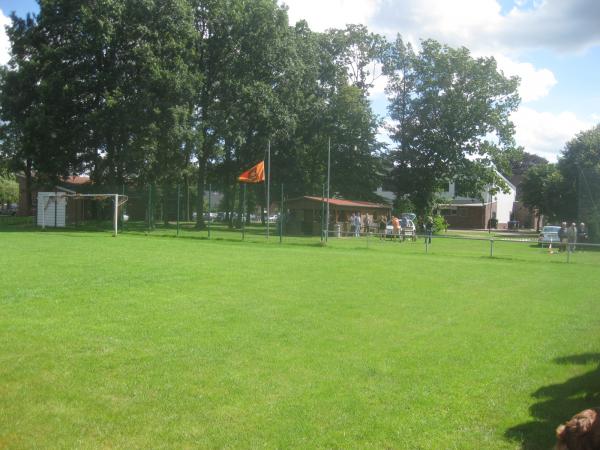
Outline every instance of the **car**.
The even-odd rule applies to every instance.
[[[538,240],[538,244],[543,247],[545,245],[549,245],[555,243],[561,243],[559,238],[558,233],[561,227],[559,226],[553,226],[544,226],[539,236]]]
[[[414,219],[409,218],[407,217],[403,214],[401,219],[400,220],[400,224],[402,228],[402,232],[404,237],[408,237],[412,239],[412,240],[416,240],[416,227],[413,221]]]
[[[400,219],[400,233],[398,237],[401,237],[403,241],[407,238],[414,240],[416,240],[416,228],[413,221],[405,216]],[[386,226],[386,237],[391,238],[393,237],[393,228],[392,223],[393,222],[389,221]]]

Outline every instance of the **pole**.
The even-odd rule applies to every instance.
[[[152,186],[153,185],[149,184],[148,191],[148,203],[147,207],[148,211],[148,229],[150,232],[151,228],[151,219],[152,211],[151,213],[152,207]]]
[[[331,147],[331,140],[329,137],[328,142],[328,152],[327,175],[327,194],[326,217],[326,222],[325,226],[326,230],[325,239],[326,243],[328,241],[328,237],[329,217],[330,211],[329,207],[330,191],[330,169],[331,151],[330,153]]]
[[[267,235],[266,233],[267,239],[269,239],[270,227],[270,183],[271,167],[270,162],[271,164],[270,145],[270,139],[268,142],[268,151],[267,174]]]
[[[246,206],[246,185],[244,182],[243,186],[243,190],[242,211],[242,216],[241,221],[242,219],[242,240],[246,239],[245,238],[245,232]]]
[[[113,236],[116,237],[118,233],[118,201],[119,195],[115,193],[114,200],[114,216],[113,218],[114,232]]]
[[[279,216],[280,228],[280,233],[279,238],[280,244],[282,243],[283,231],[284,211],[284,186],[282,182],[281,189],[281,199]]]
[[[124,207],[121,211],[121,227],[123,233],[125,230],[125,209]],[[124,198],[125,194],[125,185],[123,182],[122,187],[122,195]]]
[[[490,239],[490,257],[493,257],[494,255],[494,239]]]
[[[208,237],[210,240],[211,236],[211,220],[212,222],[211,215],[211,203],[212,191],[212,187],[210,183],[209,184],[209,189],[208,208]]]
[[[177,189],[177,215],[176,222],[177,226],[176,231],[176,236],[179,237],[180,227],[180,185],[178,182]]]
[[[322,201],[321,222],[321,242],[323,242],[324,238],[324,232],[325,228],[324,224],[325,220],[325,184],[323,184],[322,187]]]
[[[58,207],[57,199],[58,199],[56,187],[55,189],[54,202],[55,206],[54,211],[54,228],[57,228],[57,205]]]
[[[46,226],[45,219],[45,212],[48,202],[44,195],[42,198],[44,199],[42,202],[42,230],[45,230]],[[38,203],[39,205],[39,201],[38,199]],[[39,194],[38,195],[39,197]]]

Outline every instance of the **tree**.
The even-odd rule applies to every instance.
[[[520,185],[521,195],[524,204],[531,209],[536,209],[538,213],[538,221],[541,214],[552,220],[560,220],[561,205],[563,204],[564,180],[556,165],[547,163],[534,165],[526,172]],[[537,227],[539,230],[539,221]]]
[[[558,168],[564,180],[562,200],[560,211],[565,218],[587,222],[590,234],[594,239],[600,238],[600,123],[594,127],[578,134],[570,141],[566,145],[558,162]]]
[[[19,19],[13,16],[13,24],[9,29],[13,57],[3,79],[1,104],[7,138],[3,143],[15,143],[14,154],[31,161],[38,178],[55,179],[88,170],[94,180],[121,183],[125,180],[140,182],[158,180],[180,170],[183,160],[181,148],[186,129],[186,100],[195,89],[194,78],[190,75],[189,64],[194,29],[191,8],[186,0],[123,2],[112,0],[81,2],[73,0],[42,0],[40,4],[40,12],[35,18]]]
[[[13,203],[17,202],[19,197],[19,193],[18,184],[14,178],[15,177],[3,176],[0,173],[0,208],[6,203]]]
[[[513,146],[513,127],[508,115],[518,107],[519,99],[517,92],[518,79],[505,77],[498,70],[494,58],[472,58],[467,48],[454,49],[432,40],[422,41],[420,53],[415,53],[399,36],[385,59],[384,69],[390,80],[387,87],[390,116],[395,122],[391,130],[391,138],[398,146],[392,154],[394,167],[392,175],[396,193],[400,196],[407,196],[414,204],[419,215],[426,214],[433,203],[435,195],[452,180],[459,181],[468,195],[477,196],[485,185],[504,186],[503,182],[495,173],[493,161]]]

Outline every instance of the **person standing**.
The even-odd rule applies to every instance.
[[[361,218],[360,213],[357,213],[355,216],[355,237],[360,237],[361,228],[362,222]]]
[[[567,247],[568,238],[567,237],[567,223],[562,221],[561,226],[561,227],[558,232],[558,236],[560,244],[560,251],[566,251]]]
[[[386,229],[387,225],[386,218],[385,216],[381,215],[379,222],[379,228],[380,240],[385,238]]]
[[[425,225],[426,235],[425,239],[430,245],[432,241],[433,225],[433,220],[431,216],[428,216]]]
[[[576,223],[573,222],[569,227],[567,230],[568,250],[569,252],[573,252],[575,249],[576,244],[577,240],[577,228]]]
[[[587,234],[587,230],[584,223],[582,222],[581,222],[577,230],[577,242],[580,243],[584,243],[586,242],[588,237]]]
[[[400,222],[398,218],[394,216],[392,216],[392,229],[393,227],[392,234],[392,239],[395,239],[400,236]]]

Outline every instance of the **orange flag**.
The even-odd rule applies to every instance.
[[[244,172],[238,177],[238,181],[248,183],[259,183],[265,181],[264,164],[264,160],[256,165],[250,169]]]

